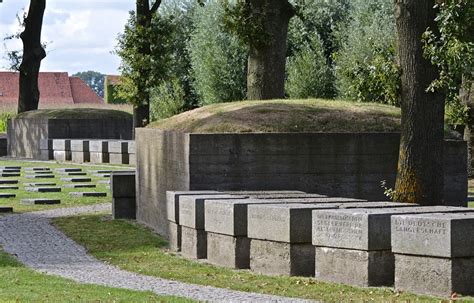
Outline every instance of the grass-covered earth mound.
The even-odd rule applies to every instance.
[[[126,112],[118,110],[103,109],[95,108],[64,108],[62,109],[43,109],[32,111],[25,112],[17,115],[16,118],[27,119],[132,119],[132,115]]]
[[[307,99],[309,100],[280,100],[258,101],[247,101],[213,104],[179,114],[170,118],[151,123],[148,127],[166,130],[174,130],[192,133],[234,133],[257,132],[394,132],[400,130],[400,109],[392,106],[370,103],[361,103],[333,100]]]

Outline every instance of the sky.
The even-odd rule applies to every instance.
[[[47,50],[47,56],[42,62],[40,71],[65,71],[71,74],[82,71],[92,70],[107,74],[118,74],[117,69],[121,60],[115,55],[111,53],[116,44],[116,37],[123,29],[128,17],[129,11],[134,9],[135,0],[47,0],[42,33],[42,41],[48,43]],[[21,41],[8,42],[5,48],[4,37],[18,32],[18,23],[16,19],[17,13],[28,8],[29,0],[4,0],[0,5],[0,70],[4,70],[8,64],[4,57],[7,50],[17,50],[22,48]]]

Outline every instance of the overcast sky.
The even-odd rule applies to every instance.
[[[80,71],[92,70],[107,74],[116,74],[120,61],[118,57],[110,53],[116,45],[116,37],[123,29],[128,17],[128,12],[134,9],[135,0],[47,0],[42,37],[43,42],[50,43],[47,48],[48,55],[42,62],[41,71],[66,71],[71,74]],[[0,5],[0,22],[1,52],[0,69],[4,70],[7,64],[4,58],[6,49],[2,38],[18,31],[16,13],[28,8],[29,0],[4,0]],[[6,45],[8,50],[21,49],[21,42],[17,40],[14,44],[10,42]]]

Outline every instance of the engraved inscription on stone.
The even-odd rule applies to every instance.
[[[358,217],[345,215],[325,214],[316,214],[316,218],[314,230],[328,238],[335,239],[339,239],[343,236],[349,235],[356,238],[360,241],[362,234],[362,218]]]
[[[447,222],[439,221],[430,221],[417,219],[415,220],[408,220],[410,219],[401,220],[397,218],[394,218],[394,224],[396,232],[405,233],[419,234],[442,235],[447,235]]]

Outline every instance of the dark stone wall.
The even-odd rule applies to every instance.
[[[131,140],[132,136],[133,124],[132,119],[48,119],[14,118],[8,121],[8,129],[7,133],[8,139],[8,154],[13,157],[18,157],[40,159],[40,139],[116,139]]]
[[[387,200],[380,185],[381,181],[385,180],[388,187],[394,187],[400,137],[398,133],[323,133],[301,134],[286,133],[280,134],[182,134],[149,129],[144,130],[140,129],[137,134],[138,197],[139,201],[137,218],[166,236],[165,191],[171,190],[299,190],[311,193],[375,200]],[[467,150],[466,143],[462,141],[447,141],[445,152],[445,203],[451,205],[467,205]],[[147,169],[149,173],[145,176],[140,172]]]

